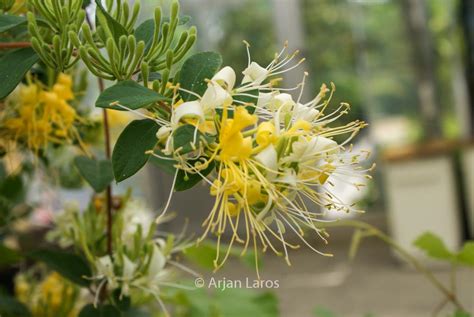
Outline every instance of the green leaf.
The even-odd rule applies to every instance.
[[[152,150],[158,141],[156,137],[156,133],[160,127],[156,122],[150,119],[132,121],[123,131],[119,137],[113,151],[112,159],[113,171],[116,181],[119,182],[133,175],[143,167],[151,155],[145,153],[147,150]]]
[[[452,317],[469,317],[473,316],[469,313],[461,311],[460,312],[459,310],[455,312],[453,316],[452,314]]]
[[[2,99],[9,95],[12,90],[16,87],[23,78],[26,73],[39,59],[39,58],[35,51],[31,48],[22,48],[20,49],[11,51],[5,55],[0,59],[0,99]]]
[[[4,14],[0,16],[0,33],[4,32],[21,25],[26,24],[27,21],[26,18],[27,17]]]
[[[195,126],[189,124],[185,124],[177,128],[173,133],[173,147],[175,150],[179,150],[179,154],[184,154],[188,153],[192,151],[198,147],[199,142],[204,140],[205,142],[209,143],[213,141],[213,137],[202,134]]]
[[[79,171],[82,176],[96,192],[101,192],[107,188],[113,179],[112,164],[110,160],[97,160],[83,156],[79,156],[74,159],[75,164]]]
[[[0,256],[1,254],[0,261],[0,267],[2,267],[10,265],[17,263],[22,260],[22,256],[17,252],[16,251],[9,248],[2,244],[0,244]]]
[[[155,24],[154,19],[149,19],[147,20],[146,20],[137,27],[134,33],[137,43],[142,40],[145,44],[145,52],[147,52],[152,44],[155,26]]]
[[[78,317],[119,317],[122,315],[120,311],[118,309],[111,305],[105,305],[96,307],[95,308],[93,304],[88,304],[82,308],[81,312],[80,312]]]
[[[201,175],[205,176],[206,176],[215,168],[215,164],[213,160],[207,168],[199,172],[202,175],[197,174],[185,173],[184,171],[180,170],[178,171],[177,178],[175,183],[174,190],[179,191],[183,191],[189,189],[193,187],[201,181],[202,179]],[[189,164],[193,164],[200,160],[198,159],[196,160],[188,160]]]
[[[124,35],[128,36],[128,33],[124,26],[123,26],[110,15],[102,5],[101,0],[95,0],[98,10],[96,10],[97,21],[98,21],[101,27],[103,27],[107,35],[111,36],[118,44],[120,36]]]
[[[454,255],[447,249],[443,241],[436,235],[430,232],[425,232],[414,241],[414,245],[420,249],[426,252],[427,255],[433,258],[443,260],[452,260]]]
[[[247,316],[270,317],[275,317],[279,316],[278,301],[276,295],[270,292],[259,293],[246,289],[230,288],[223,291],[215,292],[213,303],[220,314],[219,316]]]
[[[211,79],[213,76],[219,69],[222,63],[222,58],[220,54],[213,52],[203,52],[190,56],[184,63],[181,69],[180,76],[181,80],[180,81],[181,87],[192,92],[196,93],[201,96],[203,95],[207,87],[206,79]],[[181,96],[184,101],[188,101],[197,99],[197,97],[191,94],[184,92],[180,92]]]
[[[171,157],[167,156],[160,151],[155,151],[157,155],[170,158],[171,159],[162,159],[155,156],[150,156],[150,162],[159,168],[163,171],[171,175],[174,175],[177,169],[173,166],[178,162],[171,158]]]
[[[29,317],[32,315],[31,314],[26,306],[14,298],[9,296],[1,295],[0,293],[0,316],[5,317]]]
[[[124,312],[129,310],[131,306],[131,298],[128,296],[122,296],[122,294],[121,289],[115,289],[112,293],[112,297],[113,303],[117,309],[123,312]]]
[[[63,251],[42,249],[34,251],[28,254],[28,256],[38,261],[44,262],[47,266],[72,282],[82,286],[87,286],[91,283],[86,279],[92,276],[91,270],[86,261],[79,255]]]
[[[464,265],[473,266],[474,268],[474,241],[469,241],[464,244],[464,245],[460,252],[458,253],[457,257],[456,262]]]
[[[119,104],[133,110],[138,109],[158,101],[164,101],[169,99],[161,95],[156,92],[141,85],[132,80],[125,81],[121,81],[103,91],[96,101],[96,107],[107,108],[118,110],[127,110],[116,105]]]

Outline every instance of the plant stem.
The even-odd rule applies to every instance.
[[[107,251],[110,256],[113,252],[112,231],[113,220],[112,207],[113,200],[112,195],[112,188],[110,183],[106,190],[106,198],[107,220]],[[106,158],[109,159],[111,158],[111,149],[110,134],[108,116],[107,109],[103,109],[103,122],[105,145],[105,150]],[[99,89],[101,93],[104,91],[104,82],[102,78],[98,78]]]
[[[21,48],[30,47],[32,43],[28,42],[0,42],[0,49],[8,49]]]
[[[443,293],[446,298],[461,311],[466,311],[460,302],[455,293],[454,293],[443,285],[429,269],[423,265],[420,261],[391,238],[377,228],[364,222],[355,220],[343,220],[331,223],[325,223],[321,224],[321,228],[334,227],[349,227],[366,230],[372,235],[380,239],[398,252],[404,260],[414,266],[416,270],[424,275],[439,291]]]

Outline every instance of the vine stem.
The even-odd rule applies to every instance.
[[[113,252],[113,245],[112,230],[113,222],[112,205],[113,201],[112,194],[112,188],[110,184],[106,189],[106,198],[107,220],[107,251],[110,256]],[[111,158],[111,149],[110,132],[108,116],[107,109],[102,109],[103,117],[104,132],[105,146],[105,150],[106,158],[109,159]],[[103,78],[98,78],[98,83],[100,92],[102,93],[105,90]]]
[[[0,45],[0,49],[8,49],[21,48],[30,47],[32,43],[28,42],[1,42]]]
[[[323,223],[319,226],[322,228],[335,227],[350,227],[358,229],[367,230],[371,235],[380,239],[399,253],[405,261],[411,264],[416,270],[424,275],[446,298],[449,301],[458,309],[462,311],[466,311],[454,292],[445,287],[428,268],[423,265],[420,261],[386,234],[377,228],[364,222],[355,220],[342,220],[331,223]]]

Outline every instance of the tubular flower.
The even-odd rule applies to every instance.
[[[39,83],[30,83],[26,85],[20,85],[18,88],[18,93],[7,99],[5,112],[0,119],[1,126],[0,131],[0,136],[7,141],[13,141],[23,145],[36,153],[44,149],[50,144],[59,144],[70,143],[74,140],[79,140],[79,135],[74,125],[82,120],[69,102],[75,98],[72,89],[72,80],[70,76],[60,73],[56,82],[51,89],[46,89]]]
[[[324,84],[315,98],[304,104],[301,99],[307,73],[297,87],[287,89],[274,87],[279,78],[275,77],[300,65],[303,59],[286,68],[298,53],[286,54],[286,46],[265,68],[250,60],[250,52],[248,66],[243,72],[243,80],[237,86],[235,71],[227,65],[207,81],[207,89],[201,96],[177,86],[171,107],[171,121],[161,118],[155,120],[162,125],[157,135],[160,149],[149,152],[161,160],[172,160],[176,171],[174,183],[193,177],[200,177],[209,184],[211,196],[215,197],[215,204],[203,223],[204,232],[199,241],[212,234],[217,237],[217,252],[214,264],[216,269],[222,266],[228,257],[234,243],[242,244],[244,253],[250,245],[257,251],[261,245],[263,251],[270,249],[278,255],[283,255],[289,264],[288,249],[296,249],[301,245],[289,243],[285,237],[287,230],[297,235],[304,244],[321,255],[329,255],[318,250],[307,241],[308,232],[312,232],[326,242],[326,233],[317,226],[324,213],[334,210],[357,212],[355,206],[344,203],[332,193],[333,179],[346,179],[355,175],[362,180],[354,185],[358,188],[364,185],[364,179],[370,179],[369,173],[373,167],[365,168],[359,165],[369,154],[365,152],[353,154],[351,141],[367,123],[356,121],[341,126],[335,125],[336,120],[348,113],[349,105],[344,103],[330,111],[329,104],[335,88],[329,89]],[[184,102],[179,98],[179,91],[195,94],[196,100]],[[183,151],[184,126],[188,126],[188,151]],[[227,250],[221,250],[221,241],[228,236]],[[296,100],[287,92],[299,89],[299,96]],[[174,149],[177,140],[181,146]]]

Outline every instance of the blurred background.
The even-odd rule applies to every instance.
[[[291,86],[299,82],[303,71],[308,71],[309,75],[305,91],[306,100],[317,94],[322,83],[334,82],[337,88],[332,104],[335,108],[341,102],[349,102],[353,109],[340,123],[361,119],[371,124],[355,140],[354,147],[372,152],[367,164],[377,163],[374,179],[361,191],[340,184],[337,195],[348,203],[356,203],[367,212],[361,215],[329,214],[330,219],[351,217],[370,223],[389,233],[398,243],[407,248],[418,258],[434,268],[444,282],[450,279],[449,269],[438,263],[428,261],[412,247],[413,240],[427,230],[439,235],[450,249],[457,250],[465,240],[474,239],[474,0],[180,0],[184,13],[192,17],[191,24],[197,25],[199,37],[194,51],[213,50],[222,53],[224,64],[242,71],[248,63],[243,40],[249,41],[252,59],[265,66],[288,39],[290,49],[298,49],[306,61],[298,70],[285,74],[285,83]],[[325,258],[303,248],[291,255],[293,266],[288,267],[282,259],[270,254],[264,256],[261,272],[263,279],[279,280],[279,288],[260,290],[275,293],[282,317],[391,316],[419,317],[431,315],[443,298],[422,276],[403,264],[386,245],[374,239],[365,239],[355,259],[351,263],[347,255],[352,234],[350,229],[333,229],[328,246],[315,240],[321,251],[334,253],[334,258]],[[212,205],[207,186],[198,186],[189,192],[173,194],[171,207],[178,217],[167,225],[165,230],[180,232],[184,223],[188,223],[188,234],[200,235],[202,222]],[[133,188],[134,193],[142,195],[157,212],[166,203],[172,179],[150,164],[139,175],[120,184],[113,192]],[[254,269],[237,260],[233,260],[214,276],[221,278],[244,280],[256,278]],[[472,270],[460,269],[458,292],[469,310],[474,310],[474,276]],[[87,205],[87,195],[82,191],[63,191],[62,200],[76,199]],[[153,7],[160,5],[167,6],[170,1],[142,0],[144,19]],[[92,105],[97,95],[95,91],[87,96]]]

